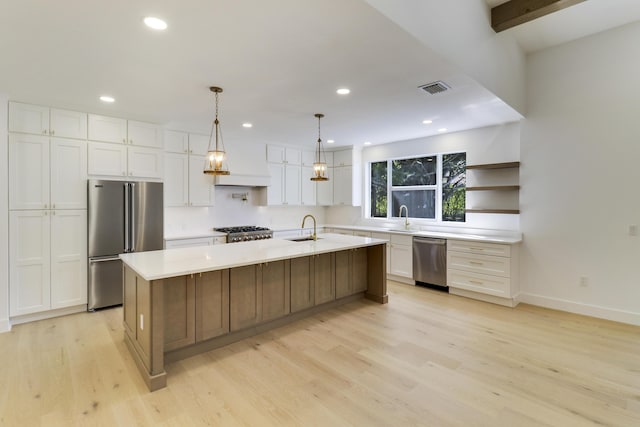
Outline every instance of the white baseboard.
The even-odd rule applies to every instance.
[[[87,307],[86,303],[81,305],[75,306],[60,309],[56,309],[42,312],[24,315],[13,317],[10,320],[13,325],[52,318],[87,311]]]
[[[555,309],[583,315],[605,319],[640,326],[640,313],[633,312],[586,304],[555,298],[532,294],[524,293],[519,294],[519,302],[526,303],[547,308]]]
[[[11,329],[11,324],[9,320],[10,319],[0,319],[0,333],[7,332],[9,332]]]

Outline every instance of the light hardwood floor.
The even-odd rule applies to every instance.
[[[121,308],[81,314],[15,326],[10,333],[0,334],[0,426],[195,426],[199,425],[406,426],[587,426],[591,425],[640,426],[640,328],[526,305],[511,309],[415,287],[389,282],[389,305],[381,305],[366,301],[352,303],[240,342],[168,366],[168,387],[149,394],[124,344]]]

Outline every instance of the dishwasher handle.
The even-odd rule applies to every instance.
[[[416,243],[424,243],[434,245],[446,245],[446,239],[434,238],[422,237],[414,236],[412,240]]]

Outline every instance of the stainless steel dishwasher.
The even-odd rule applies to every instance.
[[[446,239],[443,239],[413,236],[413,277],[417,284],[425,284],[447,288],[446,275]]]

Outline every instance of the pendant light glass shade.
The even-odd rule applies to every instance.
[[[322,147],[320,133],[320,119],[324,117],[324,115],[320,113],[316,113],[314,116],[318,118],[318,134],[317,147],[315,153],[315,160],[313,164],[313,169],[314,175],[310,179],[313,181],[328,181],[329,179],[326,175],[327,171],[326,158]]]
[[[212,175],[228,175],[230,174],[223,143],[221,128],[218,118],[218,95],[223,91],[221,87],[210,87],[210,90],[215,93],[215,119],[213,122],[209,140],[208,150],[204,167],[204,173]],[[215,145],[211,145],[213,141]]]

